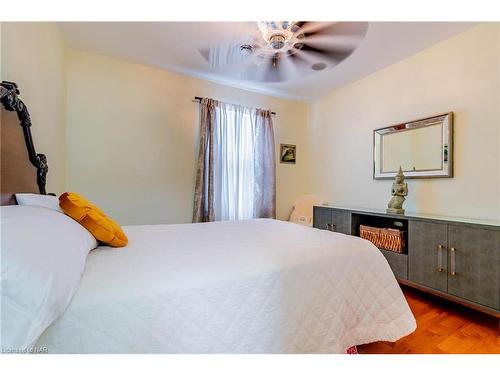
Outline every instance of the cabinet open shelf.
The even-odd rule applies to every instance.
[[[392,251],[397,254],[407,254],[408,232],[408,220],[404,219],[395,219],[390,217],[374,216],[365,214],[353,213],[351,216],[351,234],[362,238],[360,227],[365,226],[381,229],[393,229],[399,231],[403,236],[402,243],[403,241],[403,251],[401,252]],[[391,249],[375,244],[380,250],[391,251]]]

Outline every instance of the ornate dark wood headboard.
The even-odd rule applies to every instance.
[[[0,192],[1,196],[1,205],[11,205],[16,204],[14,194],[20,192],[28,192],[46,194],[45,186],[48,169],[46,155],[36,153],[34,146],[30,128],[32,124],[27,107],[19,97],[19,91],[17,85],[12,82],[2,81],[0,85],[0,98],[1,158]]]

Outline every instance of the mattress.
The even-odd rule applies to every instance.
[[[88,255],[86,266],[79,288],[64,314],[43,333],[36,345],[52,353],[343,353],[351,346],[380,340],[394,341],[412,332],[416,326],[415,320],[386,260],[374,245],[360,238],[270,219],[257,219],[228,222],[170,225],[125,226],[124,230],[129,238],[129,245],[124,248],[99,247]]]

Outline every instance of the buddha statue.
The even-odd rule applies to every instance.
[[[388,205],[386,212],[394,214],[399,214],[403,215],[406,211],[402,208],[405,198],[408,194],[408,188],[407,183],[403,182],[405,178],[401,167],[401,165],[398,172],[395,177],[395,181],[392,185],[392,189],[391,191],[392,197]]]

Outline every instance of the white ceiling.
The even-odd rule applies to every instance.
[[[282,97],[311,100],[320,97],[337,88],[359,79],[476,25],[474,23],[452,22],[370,22],[366,36],[354,53],[335,67],[299,78],[283,82],[255,82],[235,79],[222,72],[213,70],[199,52],[199,48],[216,45],[228,41],[240,30],[248,27],[248,23],[228,22],[66,22],[60,24],[67,42],[71,47],[147,65],[179,72],[227,85]]]

